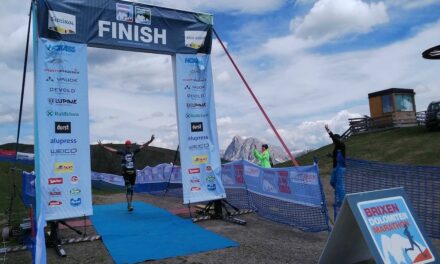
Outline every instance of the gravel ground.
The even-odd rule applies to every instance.
[[[312,233],[306,233],[285,225],[266,220],[254,214],[240,215],[240,218],[247,221],[247,225],[242,226],[218,220],[212,220],[197,223],[198,225],[239,243],[239,247],[230,248],[157,261],[149,261],[148,263],[252,263],[317,263],[325,245],[328,236],[328,232]],[[114,263],[101,240],[68,245],[64,246],[68,256],[64,258],[59,258],[53,249],[48,248],[48,263]],[[134,200],[146,202],[165,209],[185,208],[180,198],[162,197],[157,197],[144,194],[136,194]],[[121,194],[113,195],[94,195],[94,204],[105,204],[125,201],[125,195]],[[31,256],[29,252],[8,253],[5,263],[31,263]],[[78,236],[69,230],[62,230],[62,237],[73,237]],[[94,228],[90,226],[87,230],[89,235],[95,234]],[[440,249],[440,240],[435,240],[436,249]]]

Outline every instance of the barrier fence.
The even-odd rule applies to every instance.
[[[346,159],[346,170],[345,179],[339,178],[338,181],[343,181],[345,188],[336,190],[336,198],[342,195],[339,191],[344,191],[347,193],[352,193],[369,191],[399,187],[404,187],[405,191],[408,195],[413,205],[419,219],[428,235],[434,238],[440,238],[440,167],[426,166],[395,165],[363,160],[351,159]],[[345,177],[342,173],[337,177]],[[334,205],[338,205],[337,200]]]
[[[295,167],[265,169],[243,160],[222,164],[222,179],[226,192],[228,202],[240,209],[254,209],[261,216],[270,220],[290,225],[305,231],[315,232],[329,230],[327,209],[320,179],[318,165]],[[138,171],[135,189],[136,192],[144,192],[156,195],[164,195],[178,197],[182,197],[182,191],[180,167],[167,164],[162,164],[155,167],[147,167],[142,170]],[[92,172],[93,187],[106,188],[110,186],[124,186],[122,176]]]

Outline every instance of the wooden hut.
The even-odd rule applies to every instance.
[[[392,88],[375,92],[368,94],[371,119],[371,126],[376,128],[387,127],[396,127],[417,125],[415,98],[414,99],[415,93],[413,89]]]

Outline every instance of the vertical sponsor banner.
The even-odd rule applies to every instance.
[[[221,179],[221,166],[218,142],[216,119],[213,89],[211,64],[209,55],[201,55],[177,54],[175,58],[176,105],[178,120],[181,162],[181,166],[184,204],[190,203],[220,199],[225,198],[226,194]]]
[[[36,144],[37,181],[39,181],[39,188],[37,188],[37,196],[41,205],[39,209],[44,211],[47,220],[63,219],[92,214],[90,154],[89,139],[88,98],[87,71],[87,46],[83,44],[77,44],[64,41],[57,41],[41,38],[38,41],[38,48],[36,68],[35,104]]]

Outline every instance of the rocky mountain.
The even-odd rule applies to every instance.
[[[261,145],[265,143],[260,140],[252,137],[244,139],[236,135],[232,140],[232,141],[226,149],[223,156],[223,159],[231,161],[236,160],[242,159],[247,160],[253,162],[257,162],[252,153],[255,144],[258,150],[261,150]],[[289,158],[282,147],[274,145],[268,144],[272,159],[274,164],[280,163],[289,160]]]

